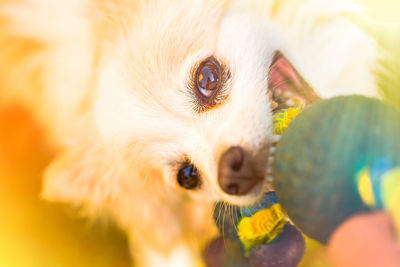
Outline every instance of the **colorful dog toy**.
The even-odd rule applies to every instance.
[[[221,202],[216,204],[214,211],[214,220],[222,236],[216,239],[209,244],[205,253],[205,260],[208,267],[220,267],[224,266],[235,267],[294,267],[300,262],[303,256],[305,248],[305,243],[302,234],[288,220],[281,206],[278,202],[274,192],[268,192],[261,201],[251,206],[243,207],[228,206]],[[298,107],[285,109],[281,110],[275,114],[273,131],[275,135],[280,135],[287,128],[289,124],[300,112],[302,107]]]
[[[335,98],[318,102],[300,113],[301,108],[293,108],[279,112],[275,117],[274,132],[282,135],[275,154],[273,173],[278,202],[274,192],[267,193],[262,201],[250,207],[241,207],[227,206],[223,203],[218,203],[215,209],[214,218],[222,237],[213,241],[205,254],[207,266],[212,267],[228,266],[233,267],[254,266],[296,266],[301,261],[305,248],[304,239],[297,227],[306,235],[325,244],[332,233],[339,224],[354,213],[376,209],[385,209],[392,217],[398,234],[400,234],[400,114],[393,108],[377,100],[359,96]],[[286,212],[296,226],[287,221]],[[207,254],[217,253],[217,257],[207,257]]]
[[[289,223],[284,211],[278,202],[274,192],[268,192],[261,201],[251,206],[243,207],[227,206],[227,204],[221,202],[216,204],[214,211],[214,220],[220,231],[222,237],[218,238],[210,243],[205,253],[205,260],[208,267],[220,267],[224,266],[235,267],[244,267],[248,266],[257,267],[292,267],[297,266],[303,256],[305,248],[305,243],[302,234],[297,230],[295,226]],[[274,119],[274,134],[281,134],[289,124],[291,120],[299,114],[301,107],[289,108],[276,113]]]
[[[215,240],[209,245],[205,255],[207,267],[220,267],[224,266],[235,267],[244,267],[248,266],[259,267],[274,267],[272,266],[293,267],[297,265],[303,257],[305,246],[303,236],[287,219],[285,214],[277,200],[274,192],[267,192],[264,197],[263,200],[256,204],[248,207],[240,207],[228,206],[224,203],[217,203],[214,213],[214,220],[221,233],[222,237]]]
[[[360,96],[351,96],[347,97],[339,97],[319,102],[306,109],[292,121],[289,127],[285,130],[277,147],[273,171],[276,193],[280,202],[290,218],[305,234],[324,243],[328,241],[331,234],[339,224],[354,213],[376,209],[384,209],[391,214],[399,234],[400,226],[400,115],[397,110],[385,104],[380,101]]]

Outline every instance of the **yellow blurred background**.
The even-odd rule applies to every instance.
[[[73,212],[64,206],[42,202],[39,198],[41,171],[52,156],[52,151],[47,147],[40,129],[27,110],[15,105],[0,106],[0,267],[47,267],[94,266],[98,267],[115,266],[131,266],[130,262],[126,238],[112,223],[94,223],[71,216]],[[388,51],[387,64],[388,72],[379,73],[379,82],[386,95],[390,95],[392,102],[400,105],[400,75],[398,75],[400,67],[400,0],[359,0],[365,5],[367,13],[374,19],[365,21],[366,28],[378,37],[379,44]]]
[[[368,16],[368,17],[364,22],[366,29],[372,33],[375,37],[382,49],[384,56],[381,62],[381,69],[377,71],[378,77],[378,84],[384,97],[391,103],[400,109],[400,74],[399,76],[400,65],[400,1],[396,0],[358,0],[358,2],[362,3]]]
[[[51,151],[47,148],[40,130],[31,117],[28,111],[18,106],[10,105],[6,107],[0,107],[0,267],[67,267],[74,266],[81,267],[131,266],[125,236],[115,227],[104,222],[93,223],[73,216],[73,211],[64,206],[44,202],[38,198],[41,180],[41,172],[52,155]]]

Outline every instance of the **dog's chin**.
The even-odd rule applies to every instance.
[[[264,194],[265,193],[273,189],[272,188],[272,187],[268,181],[269,180],[265,178],[257,184],[250,192],[245,195],[241,196],[235,196],[231,195],[221,192],[220,194],[223,201],[230,204],[237,206],[248,206],[253,204],[257,202],[261,199],[263,198]]]

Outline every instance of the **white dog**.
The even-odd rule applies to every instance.
[[[230,0],[222,1],[200,0],[0,0],[0,96],[3,101],[21,99],[34,110],[60,152],[45,172],[43,196],[50,200],[66,202],[82,208],[89,215],[111,214],[128,235],[137,266],[195,266],[201,262],[201,250],[206,242],[215,232],[211,218],[213,201],[223,200],[233,204],[242,205],[254,202],[269,185],[266,177],[270,147],[273,142],[272,115],[276,109],[300,102],[307,104],[321,97],[358,93],[368,95],[376,95],[375,82],[372,72],[377,56],[375,45],[371,38],[352,22],[352,15],[358,9],[350,0]]]

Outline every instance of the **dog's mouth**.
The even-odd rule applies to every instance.
[[[269,71],[268,80],[268,93],[270,98],[271,108],[273,112],[275,112],[292,107],[305,107],[319,100],[320,98],[311,87],[297,71],[289,61],[279,52],[277,52],[274,57]]]
[[[299,73],[291,63],[286,59],[282,53],[277,52],[274,57],[269,71],[268,80],[268,93],[270,100],[272,112],[274,116],[274,123],[276,115],[290,108],[296,109],[296,112],[320,100],[320,98],[309,84]],[[273,139],[270,146],[267,174],[267,180],[269,184],[273,184],[272,167],[274,160],[274,155],[276,147],[279,141],[282,130],[276,131],[274,124],[274,132]]]

